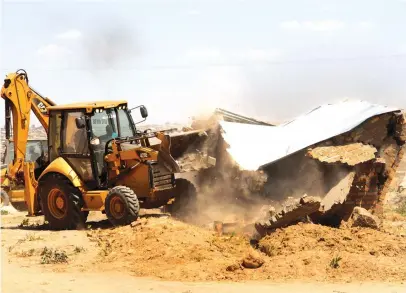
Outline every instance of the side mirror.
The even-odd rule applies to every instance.
[[[78,129],[82,129],[85,128],[86,124],[84,118],[80,117],[81,118],[77,118],[75,119],[76,125],[76,126]]]
[[[141,106],[140,108],[140,112],[143,119],[144,117],[144,119],[148,117],[148,112],[146,107],[145,106]]]

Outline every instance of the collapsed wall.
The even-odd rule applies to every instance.
[[[197,173],[197,182],[203,197],[207,197],[224,212],[219,214],[216,220],[225,221],[227,207],[237,205],[244,223],[255,222],[257,229],[264,231],[291,224],[306,218],[314,222],[336,226],[350,218],[354,207],[361,207],[379,216],[387,194],[391,192],[397,180],[396,172],[403,155],[403,147],[406,137],[404,115],[399,111],[393,111],[369,118],[359,125],[348,131],[305,148],[271,163],[256,171],[247,171],[239,167],[228,151],[229,146],[223,137],[221,127],[215,128],[211,125],[211,130],[216,129],[220,134],[215,148],[209,148],[216,160],[215,166]],[[245,134],[247,139],[252,141],[251,147],[245,151],[247,156],[261,156],[263,150],[257,147],[254,139],[249,134]],[[312,205],[310,209],[305,204],[301,209],[301,202],[309,203],[309,196],[316,202],[319,198],[319,204]],[[207,198],[206,203],[202,208],[207,207]]]
[[[264,185],[268,196],[276,191],[282,201],[284,196],[291,196],[296,199],[309,195],[320,198],[320,209],[299,216],[309,216],[313,222],[336,226],[340,225],[342,220],[346,221],[350,218],[354,207],[362,207],[374,214],[382,214],[382,207],[386,196],[393,185],[397,168],[402,158],[404,139],[403,127],[404,121],[403,116],[396,113],[388,113],[369,119],[354,129],[350,131],[323,142],[317,144],[269,167],[267,173],[271,179]],[[266,229],[274,229],[276,226],[266,222],[256,225]],[[301,219],[292,217],[291,222]]]

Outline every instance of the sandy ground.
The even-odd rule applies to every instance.
[[[287,293],[291,292],[334,293],[359,293],[363,292],[374,293],[388,292],[393,293],[401,293],[405,292],[405,284],[393,284],[372,282],[370,283],[355,283],[339,284],[295,282],[289,283],[273,283],[268,281],[256,282],[254,281],[242,283],[230,283],[198,282],[190,283],[162,281],[151,279],[134,277],[128,274],[117,273],[115,272],[106,274],[94,273],[83,273],[79,272],[67,274],[65,273],[52,273],[40,271],[32,268],[22,268],[17,265],[11,265],[9,264],[4,267],[5,271],[2,276],[2,292],[8,292],[57,293],[73,292],[102,293],[121,292],[119,293],[148,292],[199,293],[214,292],[234,293],[253,292],[260,292]]]
[[[132,226],[112,228],[101,214],[91,214],[87,231],[48,231],[44,225],[42,217],[26,218],[24,213],[16,213],[2,216],[1,238],[2,292],[114,292],[213,292],[244,292],[248,290],[280,292],[406,292],[406,238],[399,233],[377,231],[366,229],[335,229],[308,224],[297,225],[281,230],[260,242],[258,249],[254,249],[245,237],[234,234],[219,236],[210,230],[189,225],[159,214],[144,215]],[[244,269],[238,266],[248,254],[263,259],[264,263],[259,269]],[[330,261],[339,256],[338,268],[331,268]],[[229,270],[235,263],[237,268]]]

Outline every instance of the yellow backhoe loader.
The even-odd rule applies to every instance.
[[[24,185],[24,198],[28,208],[28,215],[38,215],[43,214],[52,229],[76,229],[82,227],[90,211],[100,211],[105,213],[113,225],[126,225],[137,219],[140,207],[147,208],[154,208],[162,206],[175,199],[171,206],[174,212],[184,208],[187,212],[187,206],[196,195],[195,186],[185,179],[175,179],[175,173],[180,171],[179,166],[170,153],[171,138],[163,132],[138,131],[130,113],[138,108],[144,121],[148,115],[147,109],[142,105],[129,110],[126,101],[110,101],[92,102],[63,105],[56,105],[51,100],[40,95],[30,87],[27,74],[23,69],[8,75],[1,90],[1,97],[5,99],[6,108],[6,138],[10,139],[12,126],[14,145],[14,158],[7,169],[4,179]],[[37,166],[32,162],[25,161],[25,157],[31,109],[48,133],[48,159]],[[149,143],[152,138],[160,143]]]

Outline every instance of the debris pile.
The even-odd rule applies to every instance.
[[[253,254],[250,254],[242,260],[242,266],[245,268],[252,269],[256,269],[260,267],[264,264],[264,260],[260,257],[256,255],[255,257]]]
[[[258,221],[255,225],[256,230],[258,231],[261,236],[266,235],[267,229],[274,229],[284,227],[299,222],[307,221],[306,217],[310,215],[319,211],[320,207],[321,199],[309,196],[303,196],[300,200],[296,200],[291,204],[287,204],[277,212],[275,210],[273,207],[269,210],[269,215],[266,215],[262,221]]]
[[[218,112],[205,123],[201,121],[195,122],[194,129],[206,126],[206,138],[211,136],[217,139],[200,140],[200,147],[208,142],[207,154],[215,158],[215,166],[199,172],[197,183],[205,197],[213,197],[219,203],[227,193],[234,203],[246,207],[251,215],[250,219],[244,218],[245,221],[253,221],[260,234],[307,219],[312,222],[334,226],[339,226],[343,220],[348,222],[355,207],[360,207],[375,215],[380,214],[387,195],[396,183],[397,169],[403,157],[403,146],[406,137],[405,116],[400,110],[357,101],[322,106],[294,120],[282,125],[272,126],[253,120],[249,121],[237,120],[228,112],[224,120]],[[264,219],[260,214],[259,202],[264,206],[272,206],[277,212],[271,213]],[[196,145],[189,144],[189,150],[197,151]],[[212,220],[225,221],[221,218]]]
[[[177,221],[172,218],[142,217],[132,226],[126,226],[113,229],[99,229],[87,231],[88,237],[98,248],[98,256],[92,258],[93,262],[88,266],[89,270],[124,272],[131,272],[138,276],[155,277],[166,280],[190,281],[247,280],[280,280],[345,281],[353,280],[396,281],[406,280],[405,264],[406,244],[404,237],[392,235],[372,229],[356,227],[338,229],[316,224],[300,224],[278,229],[272,235],[262,238],[258,243],[256,249],[249,245],[248,239],[239,235],[219,235],[212,231]],[[338,267],[334,268],[329,265],[334,258]]]
[[[391,235],[371,229],[367,229],[359,227],[340,229],[311,224],[300,224],[275,231],[272,235],[265,237],[259,241],[259,249],[269,256],[287,256],[296,253],[307,251],[328,251],[332,252],[336,251],[345,252],[356,252],[365,255],[380,255],[396,257],[402,255],[406,249],[406,242],[402,241],[402,237]],[[399,245],[398,240],[403,242]]]

